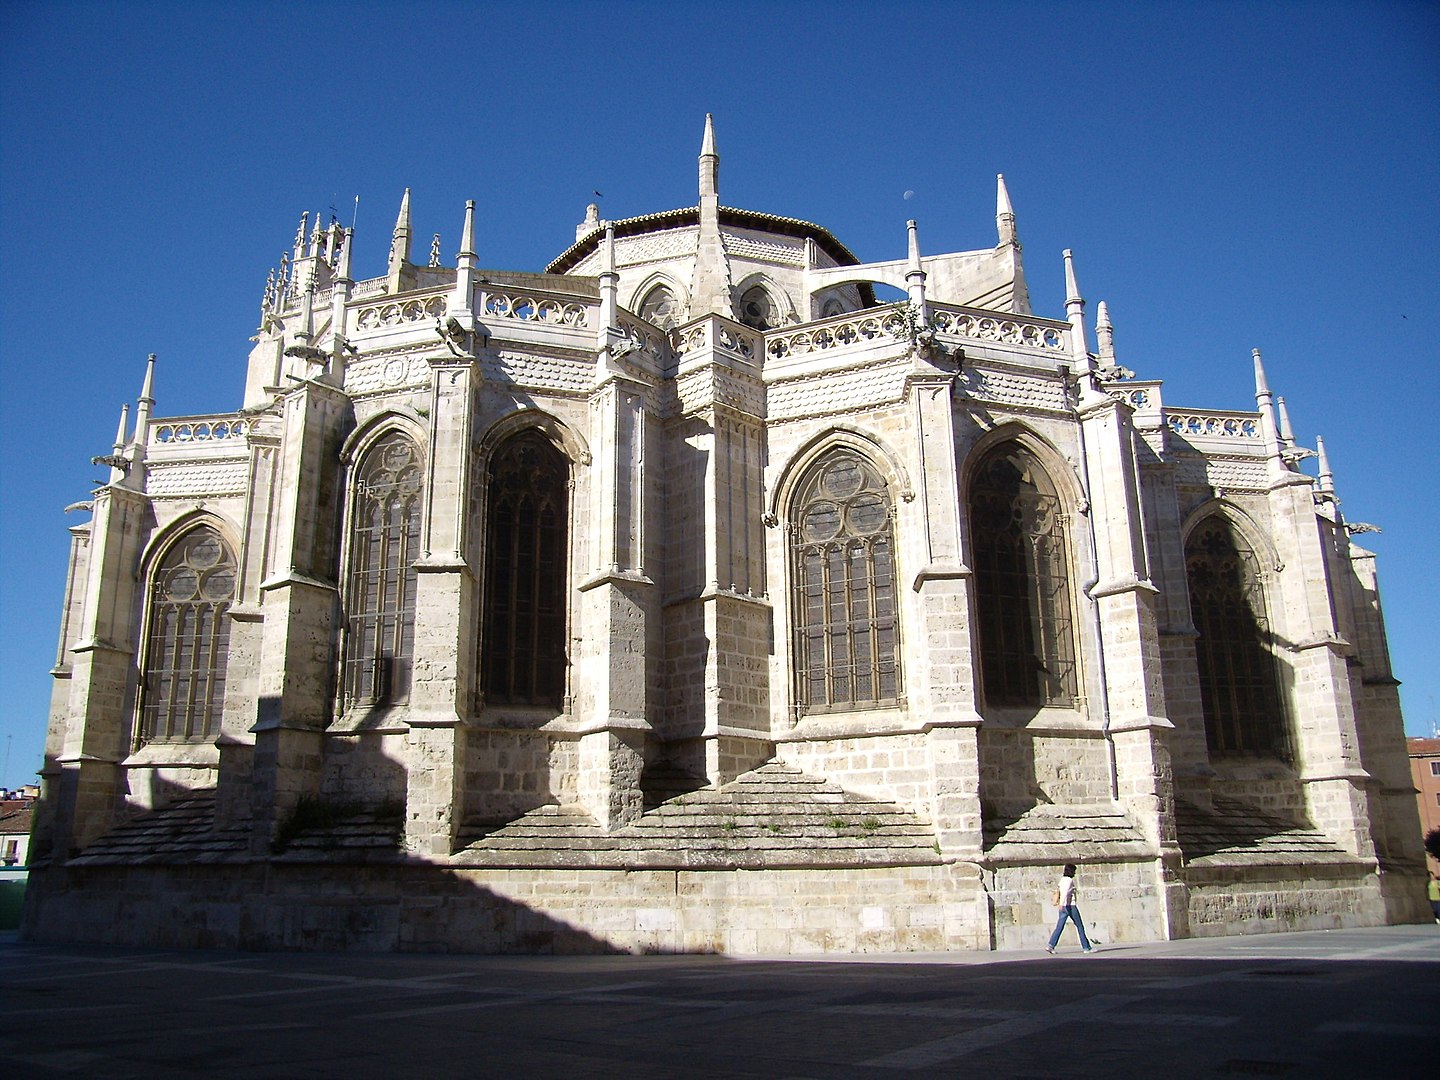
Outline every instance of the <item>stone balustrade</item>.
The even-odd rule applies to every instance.
[[[151,422],[146,437],[146,445],[175,446],[192,443],[215,443],[230,440],[243,440],[251,428],[251,421],[242,416],[230,415],[173,418]]]
[[[968,340],[1005,344],[1052,354],[1069,352],[1069,328],[1064,324],[1039,318],[931,303],[931,322],[938,333],[945,336]]]
[[[1187,437],[1217,438],[1242,442],[1259,441],[1262,437],[1260,418],[1258,413],[1219,410],[1188,410],[1165,410],[1165,422],[1174,433]]]
[[[356,334],[399,326],[409,323],[433,323],[435,319],[444,315],[448,307],[450,289],[443,289],[398,296],[379,303],[364,305],[355,310],[350,320]]]
[[[680,356],[713,349],[751,363],[757,362],[764,354],[764,337],[759,333],[713,317],[708,317],[677,329],[672,335],[672,342],[676,353]]]
[[[573,297],[530,290],[511,290],[488,286],[481,290],[476,310],[482,320],[509,320],[574,328],[594,327],[594,320],[590,313],[590,305]]]

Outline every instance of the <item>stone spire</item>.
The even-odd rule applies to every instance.
[[[712,116],[707,114],[699,165],[699,231],[691,292],[691,316],[713,313],[734,319],[735,315],[729,264],[719,226],[719,198],[718,194],[719,156],[716,148]]]
[[[910,305],[919,320],[923,323],[928,323],[928,310],[925,287],[926,275],[922,267],[918,239],[918,227],[915,219],[907,220],[908,248],[906,279]]]
[[[127,402],[121,405],[120,417],[113,449],[118,454],[124,449],[128,442],[128,426],[129,406]]]
[[[1096,331],[1098,360],[1101,367],[1109,367],[1114,365],[1115,359],[1113,329],[1106,301],[1100,301],[1097,306],[1097,314]]]
[[[411,198],[410,188],[404,190],[401,204],[392,236],[388,262],[389,292],[399,291],[402,270],[411,262],[411,243],[412,235],[410,206]]]
[[[348,336],[347,307],[352,291],[351,263],[353,242],[353,229],[340,229],[337,244],[335,273],[331,298],[331,336],[332,340],[330,373],[336,385],[343,385],[346,343]]]
[[[1015,215],[1003,174],[997,174],[997,211],[996,216],[998,240],[996,254],[1009,263],[1011,286],[1010,310],[1020,314],[1029,314],[1031,310],[1023,267],[1022,250],[1015,221]]]
[[[1072,250],[1066,248],[1063,253],[1065,269],[1066,294],[1066,311],[1072,332],[1071,354],[1075,370],[1081,375],[1080,386],[1081,402],[1086,403],[1101,399],[1105,396],[1096,383],[1095,361],[1088,351],[1088,339],[1085,317],[1085,301],[1079,291]]]
[[[475,200],[466,200],[457,263],[455,290],[452,306],[455,314],[472,312],[473,292],[477,255],[475,248]]]
[[[1277,396],[1276,401],[1278,416],[1278,432],[1282,447],[1287,449],[1295,445],[1295,439],[1284,396]]]
[[[143,441],[147,436],[147,428],[155,404],[153,396],[153,383],[156,360],[156,355],[152,353],[148,355],[146,371],[137,405],[135,433],[137,440]]]
[[[702,201],[707,197],[718,198],[719,172],[719,157],[716,147],[712,114],[707,113],[699,163],[699,190]]]
[[[1015,216],[1003,174],[997,174],[997,207],[996,216],[998,240],[998,246],[1018,245]]]
[[[309,213],[307,211],[302,213],[292,245],[293,255],[293,260],[297,261],[303,258],[309,218]]]
[[[1334,480],[1323,437],[1317,435],[1316,444],[1318,460],[1318,483],[1317,488],[1319,495],[1332,502],[1338,502],[1335,496]]]
[[[1267,448],[1267,467],[1273,481],[1288,472],[1282,458],[1282,447],[1273,399],[1259,349],[1252,350],[1255,374],[1255,391],[1258,410],[1260,414],[1262,438]]]
[[[599,347],[603,349],[608,345],[610,330],[618,325],[618,278],[615,261],[615,232],[613,223],[603,221],[604,238],[601,244],[601,268],[599,276],[600,303],[599,320]]]

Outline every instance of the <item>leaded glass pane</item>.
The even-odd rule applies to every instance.
[[[802,712],[837,711],[898,703],[900,692],[899,643],[893,565],[893,506],[888,486],[875,468],[850,450],[834,450],[810,469],[798,487],[791,518],[792,605],[795,613],[794,641],[797,707]]]
[[[422,474],[419,450],[411,439],[398,432],[381,437],[363,456],[356,471],[346,595],[346,649],[344,665],[344,694],[346,706],[405,702],[409,697],[413,653],[416,582],[414,563],[419,554]]]
[[[1013,442],[992,450],[979,465],[971,488],[970,511],[981,673],[985,703],[993,707],[1074,706],[1078,694],[1067,543],[1060,502],[1046,474],[1031,453]]]
[[[486,544],[485,608],[481,647],[481,690],[487,702],[562,707],[568,663],[566,605],[569,470],[565,458],[539,431],[533,429],[514,436],[497,449],[489,469]]]
[[[229,629],[228,609],[235,596],[236,561],[216,530],[202,526],[186,534],[167,552],[150,583],[149,619],[141,693],[140,723],[135,743],[211,741],[219,734],[223,704]]]
[[[1211,753],[1217,756],[1266,756],[1290,759],[1285,716],[1281,700],[1258,558],[1229,520],[1214,514],[1196,527],[1186,541],[1185,554],[1193,620],[1197,631],[1196,652],[1207,741]]]

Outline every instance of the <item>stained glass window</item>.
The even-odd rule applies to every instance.
[[[1217,756],[1266,756],[1290,759],[1287,728],[1279,690],[1276,662],[1270,648],[1271,633],[1267,615],[1259,561],[1250,546],[1229,519],[1217,514],[1204,519],[1187,538],[1185,552],[1192,616],[1198,634],[1196,652],[1207,741],[1211,753]]]
[[[421,514],[422,471],[419,451],[411,439],[398,432],[381,437],[364,455],[357,470],[353,498],[346,597],[346,643],[344,667],[344,693],[346,706],[408,701],[413,656],[416,582],[414,563],[419,554]]]
[[[797,489],[790,527],[796,704],[801,714],[897,704],[902,693],[892,503],[887,483],[870,462],[847,448],[830,452],[808,470]]]
[[[170,548],[150,581],[149,618],[141,696],[141,720],[137,743],[206,742],[219,735],[225,685],[229,627],[228,609],[236,594],[236,560],[218,532],[209,526],[192,529]]]
[[[1017,443],[1007,443],[989,452],[977,468],[970,492],[970,516],[982,686],[985,703],[994,707],[1075,706],[1078,694],[1068,548],[1061,503],[1048,476],[1032,453]]]
[[[569,476],[566,458],[536,429],[519,432],[497,448],[490,466],[487,505],[485,591],[481,651],[481,688],[487,702],[561,707],[567,674],[566,623],[568,507]]]

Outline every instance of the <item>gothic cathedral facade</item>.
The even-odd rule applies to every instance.
[[[1179,407],[1118,363],[1106,305],[1088,322],[1069,251],[1063,319],[1032,314],[1011,202],[1000,178],[993,249],[924,255],[912,221],[905,258],[865,265],[821,225],[719,204],[719,156],[707,117],[696,206],[610,222],[590,207],[572,245],[540,273],[480,270],[469,203],[455,266],[414,260],[407,190],[382,277],[353,277],[354,231],[306,219],[268,285],[239,409],[205,416],[153,416],[153,356],[134,417],[123,411],[104,483],[73,536],[25,932],[34,939],[239,947],[768,953],[1023,948],[1044,944],[1056,868],[1076,862],[1089,926],[1105,942],[1416,921],[1426,917],[1418,824],[1371,555],[1342,516],[1324,448],[1302,449],[1255,353],[1255,411]]]

